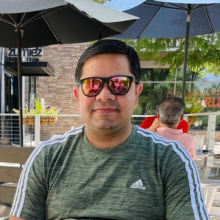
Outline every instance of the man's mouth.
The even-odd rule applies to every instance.
[[[118,111],[118,109],[114,107],[99,107],[94,110],[96,113],[114,113]]]

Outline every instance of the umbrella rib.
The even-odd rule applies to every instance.
[[[169,7],[169,9],[171,9],[178,10],[178,9],[182,11],[183,11],[187,10],[185,8],[172,3],[168,3],[171,5],[175,7],[176,8]]]
[[[27,13],[24,13],[20,21],[21,25],[22,23],[22,22],[26,14]]]
[[[191,9],[194,10],[207,7],[215,4],[198,4],[196,5]]]
[[[204,8],[207,18],[209,25],[210,28],[212,33],[214,33],[214,30],[210,20],[210,18],[206,7],[204,7]]]
[[[56,39],[59,43],[60,43],[60,42],[57,36],[48,22],[44,16],[43,14],[42,17],[49,28]]]
[[[0,21],[4,22],[11,25],[15,27],[16,26],[15,23],[13,23],[5,19],[1,16],[0,19]]]
[[[200,8],[201,5],[195,4],[197,5],[195,5],[191,8],[191,12],[192,11],[196,9]],[[202,6],[203,8],[203,5]]]
[[[25,26],[25,25],[30,23],[31,22],[32,22],[41,18],[41,16],[37,18],[36,17],[42,14],[41,13],[40,11],[39,13],[35,15],[28,20],[23,23],[23,26]]]
[[[30,23],[31,22],[33,22],[43,17],[42,15],[42,11],[41,11],[40,12],[25,22],[24,21],[23,26]],[[46,16],[59,10],[63,9],[64,7],[68,7],[66,5],[61,7],[60,7],[46,13],[45,12],[46,10],[43,11],[45,13],[44,16]]]
[[[16,24],[15,20],[13,18],[9,13],[8,16],[11,20],[12,20],[14,24]]]
[[[147,5],[154,7],[163,8],[174,10],[186,11],[185,10],[185,9],[174,4],[172,5],[176,7],[176,8],[171,7],[162,5],[156,5],[145,2],[142,4]]]
[[[174,10],[187,11],[188,9],[187,5],[189,4],[184,4],[186,5],[186,9],[173,3],[169,3],[169,5],[175,6],[173,7],[165,6],[164,4],[162,5],[157,5],[146,2],[142,3],[145,5],[153,6],[152,7],[164,8]],[[194,7],[190,10],[192,11],[197,9],[204,8],[205,5],[206,7],[209,6],[214,5],[213,3],[211,4],[198,4],[194,5]]]
[[[13,21],[11,22],[6,20],[2,18],[2,15],[0,19],[1,21],[2,19],[2,21],[11,25],[15,27],[16,27],[16,24],[21,24],[19,25],[23,26],[22,22],[26,14],[25,12],[22,16],[21,20],[17,23],[10,14],[6,15]]]
[[[139,40],[140,39],[142,35],[148,27],[153,20],[157,15],[159,12],[161,8],[162,7],[158,7],[158,10],[151,19],[141,32],[137,38]]]
[[[197,4],[195,4],[192,8],[192,4],[185,4],[187,10],[185,11],[190,11],[191,12],[195,9],[197,9],[195,8],[199,5]]]

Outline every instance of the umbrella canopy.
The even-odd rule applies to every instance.
[[[161,1],[153,0],[113,0],[105,4],[111,7],[139,17],[141,18],[135,22],[124,33],[114,36],[114,38],[127,39],[156,38],[174,38],[185,37],[185,55],[184,59],[183,76],[182,97],[184,100],[185,94],[185,89],[186,73],[188,53],[188,40],[189,36],[209,34],[220,31],[220,4],[220,0],[159,0]]]
[[[94,2],[90,0],[41,0],[0,0],[0,46],[5,47],[18,47],[18,79],[19,101],[19,116],[20,138],[20,143],[23,147],[22,110],[22,85],[21,80],[22,76],[21,69],[21,48],[44,46],[54,44],[62,44],[86,42],[111,36],[123,32],[138,18]]]
[[[1,32],[0,39],[0,46],[5,47],[17,47],[17,35],[16,30],[19,29],[23,32],[21,44],[23,48],[39,46],[44,46],[54,44],[75,43],[86,42],[99,39],[99,34],[103,38],[124,32],[137,18],[131,15],[124,13],[94,2],[90,0],[46,0],[0,0],[0,28]]]

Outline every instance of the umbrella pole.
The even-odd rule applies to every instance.
[[[18,54],[17,58],[18,70],[18,87],[19,103],[19,129],[20,145],[22,148],[23,144],[23,118],[22,113],[23,115],[22,104],[22,80],[21,63],[21,30],[18,26],[17,31],[18,36],[17,40],[17,44]]]
[[[192,12],[188,11],[187,14],[186,30],[185,44],[184,59],[183,75],[182,93],[182,99],[184,100],[185,96],[185,92],[186,76],[187,61],[188,59],[188,42],[189,38],[190,22],[190,13]]]

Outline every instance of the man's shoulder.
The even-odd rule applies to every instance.
[[[162,161],[174,160],[178,161],[181,165],[183,161],[179,158],[183,158],[188,159],[188,154],[187,154],[182,151],[182,145],[181,145],[176,141],[169,139],[168,139],[153,132],[138,127],[137,132],[139,136],[135,139],[136,143],[137,145],[138,143],[138,149],[141,149],[141,153],[144,155],[145,151],[149,153],[149,155],[154,155],[154,159]]]
[[[82,126],[75,128],[68,131],[62,135],[56,135],[52,136],[49,140],[45,141],[42,141],[40,145],[37,147],[37,151],[42,152],[42,151],[47,152],[59,151],[66,143],[70,143],[71,142],[75,139],[80,135],[82,134],[83,130],[83,126]]]
[[[140,127],[138,127],[137,132],[139,136],[136,140],[137,141],[141,140],[141,141],[145,140],[148,146],[152,145],[153,146],[157,145],[158,146],[163,146],[161,147],[167,146],[169,145],[168,140],[154,132],[144,129]]]
[[[187,139],[187,140],[194,141],[194,139],[192,135],[187,133],[185,133],[184,132],[183,137]]]

